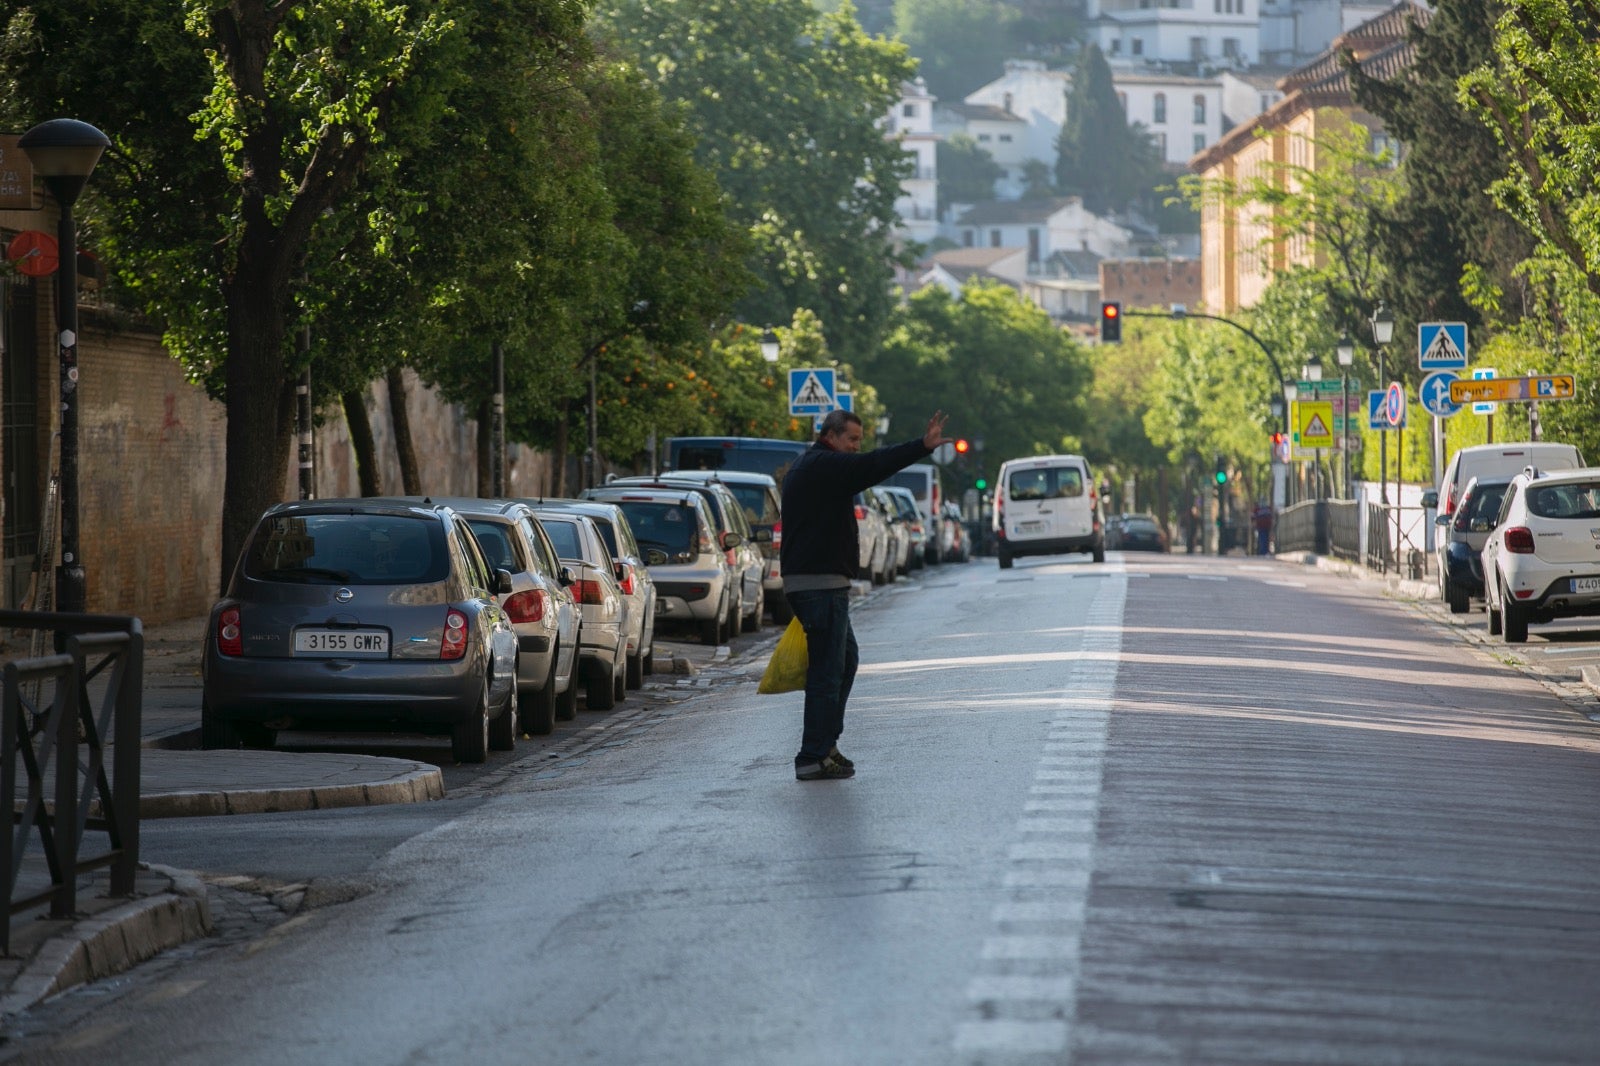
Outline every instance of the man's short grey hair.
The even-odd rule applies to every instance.
[[[862,425],[862,419],[853,412],[841,409],[834,409],[824,416],[817,434],[818,440],[830,434],[840,432],[850,425]]]

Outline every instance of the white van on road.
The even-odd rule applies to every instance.
[[[1436,501],[1424,498],[1424,506],[1436,506],[1442,519],[1452,515],[1466,486],[1473,478],[1512,477],[1530,466],[1543,471],[1581,469],[1585,464],[1579,451],[1574,445],[1554,442],[1508,442],[1471,446],[1457,450],[1450,460],[1438,488]]]
[[[1096,563],[1105,561],[1104,533],[1097,494],[1087,460],[1078,455],[1049,455],[1008,460],[1001,465],[997,478],[992,524],[997,540],[996,550],[1000,569],[1010,568],[1017,556],[1088,552]]]

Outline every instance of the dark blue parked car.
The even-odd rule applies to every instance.
[[[1480,553],[1498,515],[1510,477],[1473,478],[1468,484],[1453,514],[1440,515],[1436,521],[1440,528],[1437,540],[1440,559],[1441,598],[1448,604],[1452,613],[1467,613],[1471,598],[1483,598],[1484,585]]]

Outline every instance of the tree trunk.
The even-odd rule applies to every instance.
[[[492,474],[491,470],[493,441],[491,430],[492,404],[491,400],[482,400],[477,407],[476,420],[477,461],[476,465],[477,495],[481,498],[489,498],[493,495]]]
[[[569,424],[570,402],[563,402],[559,410],[552,442],[551,461],[552,491],[557,498],[567,497],[567,471],[569,448]]]
[[[242,254],[238,271],[225,286],[229,327],[226,385],[227,446],[222,525],[220,590],[225,588],[253,527],[266,508],[290,498],[287,489],[297,404],[294,382],[286,378],[283,358],[286,330],[282,306],[284,286],[280,277],[274,285],[273,271]]]
[[[360,495],[365,497],[382,495],[381,480],[371,422],[365,409],[365,393],[352,389],[340,396],[351,436],[352,448],[355,454]]]
[[[409,420],[406,389],[403,369],[396,364],[388,369],[387,378],[390,413],[397,448],[403,492],[409,496],[422,495],[420,472]]]

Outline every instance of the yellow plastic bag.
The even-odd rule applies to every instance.
[[[775,694],[803,690],[805,686],[808,663],[808,654],[805,632],[797,617],[792,619],[777,644],[758,688],[760,694]]]

